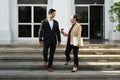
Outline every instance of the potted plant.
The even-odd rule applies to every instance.
[[[120,2],[115,2],[110,8],[109,12],[110,16],[109,18],[111,22],[116,23],[114,22],[118,23],[114,26],[116,27],[115,30],[120,31]]]

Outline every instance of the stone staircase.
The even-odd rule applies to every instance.
[[[11,45],[0,45],[0,80],[120,80],[120,45],[100,44],[85,44],[85,46],[80,48],[79,51],[79,68],[78,72],[74,73],[73,73],[70,71],[72,67],[73,63],[73,56],[71,52],[71,55],[72,59],[72,63],[69,65],[64,65],[65,61],[65,54],[64,56],[65,47],[64,45],[57,47],[56,53],[55,56],[53,68],[54,68],[54,72],[48,72],[42,65],[43,58],[42,55],[42,46],[37,45],[13,44]]]

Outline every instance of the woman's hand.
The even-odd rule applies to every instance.
[[[43,40],[42,42],[41,40],[40,45],[42,45],[43,47],[44,44]]]

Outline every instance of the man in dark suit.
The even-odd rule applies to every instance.
[[[59,45],[60,45],[61,39],[59,28],[59,25],[57,21],[52,18],[54,18],[56,13],[55,14],[56,10],[54,9],[50,9],[48,12],[48,18],[42,21],[42,22],[39,32],[39,39],[40,45],[43,45],[43,53],[44,61],[43,66],[47,66],[47,68],[49,72],[53,72],[52,66],[54,58],[54,55],[57,43]],[[49,58],[48,57],[48,50],[50,47],[50,51]]]

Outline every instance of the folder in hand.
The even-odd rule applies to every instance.
[[[74,46],[78,46],[78,37],[73,37],[73,44]],[[82,47],[83,45],[83,38],[81,38],[81,43],[80,43]]]

